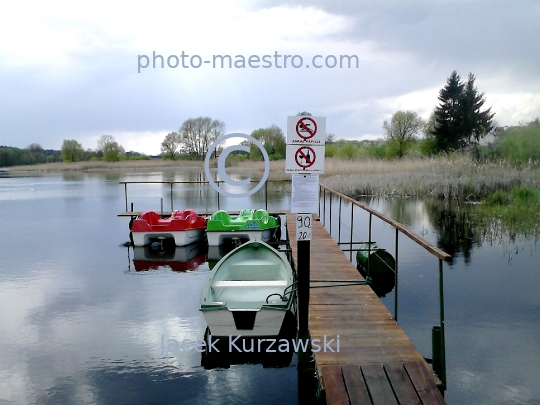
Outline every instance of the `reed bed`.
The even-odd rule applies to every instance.
[[[96,161],[63,162],[47,163],[35,165],[16,166],[5,168],[9,171],[14,172],[53,172],[76,171],[90,171],[135,170],[170,169],[178,169],[184,167],[203,167],[203,162],[199,161],[175,160],[177,161],[156,159],[157,160],[129,160],[116,162]]]
[[[441,199],[479,200],[499,190],[509,191],[516,186],[528,187],[536,189],[540,189],[540,168],[530,165],[517,168],[505,162],[493,163],[479,163],[464,154],[459,156],[441,156],[427,159],[405,159],[390,161],[373,160],[351,161],[339,161],[327,159],[325,167],[325,174],[321,181],[326,186],[352,197],[370,195],[374,196],[433,197]]]
[[[354,160],[343,160],[335,158],[325,158],[325,173],[321,177],[321,182],[328,187],[351,197],[366,196],[436,197],[440,199],[479,200],[499,190],[508,191],[517,186],[540,189],[540,167],[531,164],[518,167],[502,161],[497,163],[479,163],[467,155],[454,155],[429,158],[406,158],[392,161],[372,159]],[[10,167],[8,171],[37,172],[86,171],[141,171],[169,169],[178,170],[187,167],[203,167],[203,161],[139,160],[131,161],[110,162],[96,161],[68,163],[52,163],[29,166]],[[254,179],[259,178],[264,169],[264,162],[247,160],[240,162],[236,162],[227,171],[249,173]],[[285,173],[285,160],[270,161],[270,180],[290,179],[290,175]],[[215,171],[216,161],[211,160],[211,166]],[[285,185],[275,186],[284,190],[289,188]]]

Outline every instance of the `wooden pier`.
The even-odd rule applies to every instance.
[[[368,285],[348,285],[339,287],[310,289],[309,328],[312,339],[331,339],[340,336],[339,352],[330,350],[314,353],[316,371],[328,405],[355,404],[400,404],[446,404],[436,384],[442,384],[425,360],[387,309]],[[310,280],[364,280],[319,221],[313,221],[310,266]],[[294,257],[297,263],[297,248],[294,225],[287,227]],[[295,224],[295,214],[287,214],[287,224]],[[311,286],[320,286],[326,283],[312,282]]]

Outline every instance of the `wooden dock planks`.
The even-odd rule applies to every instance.
[[[312,339],[340,339],[339,353],[334,343],[329,347],[333,349],[314,353],[317,373],[329,404],[445,404],[444,400],[435,383],[440,383],[422,356],[370,287],[366,285],[351,285],[339,287],[310,289],[309,328]],[[319,221],[313,221],[310,262],[310,280],[364,280]],[[288,213],[287,217],[288,231],[294,256],[296,261],[295,215]],[[318,283],[312,281],[311,286],[329,285],[331,283]]]
[[[375,363],[363,365],[322,366],[326,387],[326,401],[328,405],[418,405],[442,405],[447,404],[444,400],[422,362],[414,362],[410,363]]]

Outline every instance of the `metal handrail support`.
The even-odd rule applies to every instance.
[[[365,205],[347,196],[320,184],[320,186],[323,190],[324,199],[323,204],[325,204],[326,196],[326,191],[328,191],[332,200],[333,193],[340,198],[340,213],[339,217],[341,218],[341,206],[343,199],[351,203],[350,228],[351,232],[349,242],[341,242],[341,220],[339,226],[338,245],[350,245],[351,249],[341,249],[344,251],[350,251],[350,259],[352,262],[352,251],[357,249],[352,249],[354,244],[353,239],[354,217],[354,207],[357,206],[365,211],[369,212],[368,245],[367,249],[369,258],[371,252],[372,240],[372,216],[374,215],[395,228],[395,263],[394,318],[397,322],[398,316],[398,284],[399,245],[399,233],[401,232],[438,259],[439,265],[439,314],[440,325],[433,328],[432,338],[433,348],[433,368],[442,382],[442,390],[446,390],[446,370],[445,347],[444,295],[443,290],[444,285],[443,276],[443,261],[447,261],[451,260],[452,256],[435,246],[400,223]],[[367,275],[369,275],[369,261],[368,263]]]

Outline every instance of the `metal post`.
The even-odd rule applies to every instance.
[[[441,380],[443,385],[443,389],[446,389],[446,372],[445,349],[445,331],[444,308],[444,292],[443,269],[443,263],[441,259],[439,259],[439,292],[440,314],[440,322],[441,342],[440,340],[441,348],[441,353],[440,357],[441,363],[441,370],[439,376]]]
[[[163,199],[162,197],[160,198],[161,202],[161,214],[163,217]],[[172,211],[171,212],[172,214]]]
[[[265,190],[265,208],[267,212],[268,210],[268,197],[267,186],[267,182],[266,180],[264,184]]]
[[[128,205],[127,188],[127,183],[124,183],[125,189],[125,207],[127,213],[128,210]]]
[[[397,323],[398,317],[398,238],[399,232],[397,228],[394,230],[396,231],[395,242],[395,287],[394,292],[395,290],[394,305],[394,318]]]
[[[330,193],[330,197],[329,206],[330,206],[329,211],[330,218],[329,223],[329,232],[331,236],[332,234],[332,193]]]
[[[298,275],[298,298],[299,328],[299,332],[307,332],[308,330],[309,307],[310,281],[310,241],[297,241]]]
[[[219,211],[220,207],[220,194],[221,193],[217,192],[217,208]],[[218,189],[219,187],[219,180],[218,182],[216,178],[216,182]]]
[[[368,257],[367,262],[366,279],[370,277],[370,261],[372,238],[372,214],[370,211],[369,217],[368,236]]]
[[[352,263],[352,259],[353,241],[353,235],[354,217],[354,205],[351,201],[351,218],[350,237],[350,260]]]
[[[171,207],[171,214],[173,211],[173,184],[171,181],[170,186],[170,191]]]
[[[323,189],[323,226],[325,225],[326,221],[325,222],[326,216],[326,189]]]
[[[441,329],[440,326],[432,326],[432,367],[434,372],[440,377],[442,369],[442,361],[441,357],[442,351],[441,345],[442,341]]]
[[[320,213],[321,203],[320,198],[319,196],[318,212],[318,216],[320,219]],[[320,193],[321,187],[319,183],[319,185],[319,195],[320,197]]]
[[[341,243],[341,217],[342,199],[340,195],[339,198],[339,206],[338,215],[339,219],[338,224],[338,245],[341,246],[341,245],[339,245]]]

